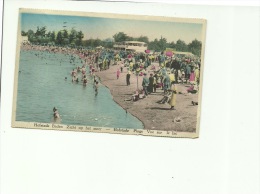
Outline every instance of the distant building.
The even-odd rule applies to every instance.
[[[20,36],[20,43],[23,44],[30,44],[29,39],[28,41],[28,36]]]
[[[115,48],[113,49],[119,50],[132,51],[136,52],[140,52],[144,53],[147,49],[147,44],[145,42],[133,41],[122,41],[124,42],[119,42],[115,43],[113,47]]]
[[[173,55],[176,57],[192,57],[195,55],[190,52],[187,52],[173,51]]]
[[[110,43],[114,42],[114,39],[110,38],[106,38],[108,39],[104,39],[103,42]]]
[[[101,46],[97,46],[96,49],[102,49],[105,48]]]

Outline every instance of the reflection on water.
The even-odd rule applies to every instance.
[[[93,81],[90,75],[87,76],[88,81],[87,86],[83,86],[82,82],[77,83],[71,82],[71,78],[70,74],[73,68],[77,66],[82,66],[81,60],[78,57],[72,64],[70,60],[70,55],[58,54],[36,51],[21,51],[20,59],[18,83],[17,104],[16,121],[39,122],[43,122],[48,123],[52,121],[53,115],[53,107],[57,108],[62,119],[61,124],[67,124],[86,125],[90,126],[109,127],[134,128],[143,128],[142,124],[139,120],[128,113],[117,104],[114,102],[109,90],[106,87],[99,83],[98,93],[96,96],[93,86]]]

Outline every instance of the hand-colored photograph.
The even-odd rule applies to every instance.
[[[174,137],[189,137],[194,138],[199,136],[200,111],[206,26],[206,20],[200,19],[129,15],[72,12],[41,10],[20,9],[18,30],[13,108],[12,127],[84,131]]]

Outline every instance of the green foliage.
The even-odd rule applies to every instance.
[[[127,36],[124,32],[118,32],[120,33],[116,33],[113,37],[115,41],[116,42],[120,42],[130,40],[131,38]]]
[[[46,31],[46,27],[45,26],[40,28],[38,27],[37,26],[37,30],[35,34],[37,36],[45,36]]]
[[[176,44],[173,42],[169,43],[168,44],[168,48],[171,48],[176,50]]]
[[[177,39],[176,46],[176,50],[178,51],[187,52],[188,51],[188,47],[185,42],[179,39],[178,41]]]
[[[167,39],[162,37],[161,36],[160,40],[156,39],[155,40],[148,43],[148,48],[149,50],[153,50],[158,52],[160,51],[164,51],[168,46]]]
[[[201,56],[201,53],[202,43],[196,39],[194,40],[188,45],[189,49],[189,51],[193,53],[194,55]]]
[[[148,49],[151,50],[157,51],[161,51],[161,48],[160,48],[158,39],[156,37],[156,39],[148,44]]]
[[[134,40],[142,42],[149,43],[149,40],[147,36],[141,36],[139,37],[134,39]]]
[[[71,29],[69,37],[69,40],[71,44],[75,44],[75,41],[77,37],[77,31],[75,29]]]
[[[50,32],[50,31],[46,34],[46,38],[47,36],[50,42],[54,42],[55,40],[55,32],[54,31]]]
[[[103,41],[102,44],[103,47],[108,48],[113,48],[114,43],[112,42],[107,42]]]
[[[63,34],[63,39],[68,39],[69,35],[68,36],[68,31],[66,30],[61,31],[63,32],[62,36]]]
[[[34,36],[34,32],[32,30],[28,30],[27,34],[28,38],[28,39],[31,43]]]
[[[196,39],[192,41],[192,42],[187,45],[184,41],[179,39],[176,43],[172,42],[171,43],[167,43],[166,39],[161,37],[161,39],[160,40],[156,39],[153,41],[149,42],[148,47],[148,49],[160,52],[160,51],[164,51],[165,49],[166,48],[171,48],[177,51],[186,52],[190,52],[197,56],[201,57],[201,52],[202,44],[200,41],[196,40]],[[164,46],[166,45],[166,47]]]
[[[77,32],[75,29],[72,29],[71,32],[69,32],[65,29],[63,30],[59,30],[57,33],[57,37],[56,34],[54,31],[50,32],[52,31],[47,32],[47,30],[45,26],[43,27],[37,27],[35,34],[34,31],[30,29],[30,30],[27,31],[29,32],[21,31],[21,35],[24,36],[28,36],[28,40],[32,43],[37,44],[45,44],[52,45],[55,43],[58,45],[66,46],[73,45],[82,46],[82,40],[84,37],[84,35],[82,31]]]
[[[83,44],[83,45],[87,47],[91,47],[94,48],[98,46],[102,46],[102,41],[99,39],[87,39],[89,40],[85,40]]]
[[[67,29],[60,30],[57,32],[52,31],[47,32],[46,26],[42,27],[37,27],[36,33],[31,29],[26,32],[21,30],[21,36],[28,36],[28,40],[32,43],[37,44],[44,44],[53,45],[54,43],[58,45],[75,47],[76,46],[82,46],[96,48],[94,47],[102,46],[106,48],[113,48],[114,42],[130,41],[133,40],[147,43],[149,50],[153,50],[158,52],[165,51],[166,48],[171,48],[177,51],[187,52],[191,52],[195,55],[200,56],[201,54],[202,43],[195,39],[191,43],[187,44],[182,40],[177,40],[175,44],[175,42],[167,42],[167,39],[161,36],[160,39],[154,39],[153,41],[149,41],[148,37],[142,35],[139,37],[132,38],[134,37],[129,36],[123,32],[116,33],[113,37],[114,41],[109,38],[104,40],[96,39],[92,39],[83,40],[84,36],[83,31],[78,31],[73,28],[69,31],[65,30]]]
[[[23,31],[21,31],[21,36],[27,36],[29,34],[27,32]]]
[[[164,38],[161,37],[159,41],[159,45],[161,50],[165,50],[167,46],[167,40],[168,39]]]
[[[53,30],[50,35],[50,38],[52,42],[55,42],[55,32]]]
[[[56,43],[59,45],[61,45],[63,41],[62,36],[62,35],[61,31],[59,31],[56,38]]]
[[[83,35],[82,31],[79,31],[76,35],[76,40],[77,38],[76,43],[78,45],[82,45],[82,40],[84,37],[84,33]]]

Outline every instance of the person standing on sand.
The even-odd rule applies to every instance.
[[[110,67],[111,63],[111,59],[108,59],[108,70]]]
[[[194,72],[195,74],[195,84],[196,82],[199,86],[199,80],[200,74],[199,76],[199,71],[198,67],[196,67]]]
[[[116,74],[117,75],[117,79],[119,79],[120,74],[120,70],[118,68]]]
[[[126,76],[126,78],[127,86],[131,85],[130,84],[130,74],[131,76],[130,72],[129,70]]]
[[[163,86],[164,94],[166,94],[166,91],[170,89],[171,85],[170,86],[171,83],[169,75],[166,73],[163,77],[163,81],[162,79],[163,82]]]
[[[163,64],[164,66],[165,60],[165,56],[163,50],[159,56],[158,55],[159,63],[160,68]]]
[[[149,80],[146,75],[148,74],[144,73],[144,75],[142,83],[143,89],[145,93],[146,97],[148,94],[148,93],[147,89],[149,85]]]
[[[190,83],[194,83],[195,81],[195,72],[193,67],[191,70],[190,79],[189,77]]]
[[[158,76],[156,72],[155,75],[152,77],[154,77],[153,88],[153,92],[155,93],[156,92],[157,84],[157,80]]]
[[[148,92],[151,93],[153,92],[153,88],[154,80],[153,74],[150,74],[149,81],[149,83]]]
[[[170,109],[173,110],[177,110],[174,108],[176,105],[176,100],[177,90],[177,86],[174,81],[173,83],[172,81],[171,90],[172,92],[171,97],[169,101],[170,102],[168,102],[171,107]]]
[[[189,79],[190,79],[191,69],[191,67],[190,66],[187,62],[186,67],[186,73],[185,71],[186,78],[187,83]]]
[[[123,73],[123,69],[124,65],[122,62],[120,69],[121,69],[121,73]]]

